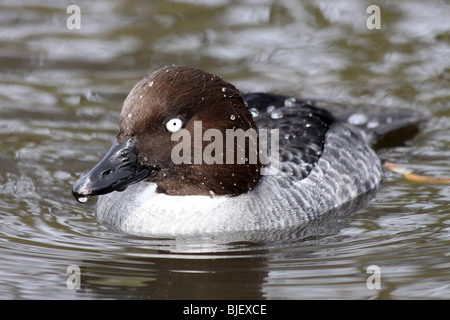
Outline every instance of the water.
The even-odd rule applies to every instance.
[[[405,133],[392,138],[379,150],[380,156],[405,165],[419,173],[439,177],[450,177],[450,84],[449,3],[445,1],[381,1],[381,29],[369,30],[366,25],[368,2],[354,0],[338,1],[201,1],[196,4],[185,1],[101,1],[76,1],[81,10],[81,30],[66,28],[67,4],[63,2],[22,0],[0,2],[0,216],[0,299],[41,299],[140,298],[161,299],[183,298],[290,299],[406,299],[411,298],[450,299],[450,185],[411,183],[395,173],[387,173],[385,183],[368,207],[349,217],[337,217],[292,231],[288,235],[264,234],[258,238],[235,241],[221,235],[173,239],[137,238],[109,231],[95,221],[95,200],[80,205],[69,193],[74,182],[104,155],[113,141],[123,100],[134,84],[149,72],[169,64],[185,64],[218,74],[244,91],[268,91],[301,97],[327,99],[352,106],[362,113],[379,108],[383,110],[403,109],[422,112],[430,117],[415,136]],[[369,289],[367,285],[370,265],[378,266],[381,273],[380,289]],[[79,290],[70,282],[73,270],[81,273]]]

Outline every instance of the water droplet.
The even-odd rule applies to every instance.
[[[368,120],[366,115],[359,113],[355,113],[351,115],[350,115],[347,120],[350,124],[358,126],[358,125],[362,125],[366,123]]]
[[[233,120],[235,120],[235,115],[230,115],[230,119]]]
[[[142,99],[143,95],[139,95],[141,96],[138,98]]]
[[[285,98],[284,105],[287,107],[293,107],[297,105],[297,103],[296,98],[287,98],[286,100]]]
[[[270,113],[272,113],[275,109],[276,111],[276,107],[272,105],[267,107],[267,112]]]
[[[259,111],[255,108],[251,108],[250,111],[253,117],[255,118],[259,116]]]
[[[152,87],[154,83],[154,81],[150,81],[148,84],[148,87]]]
[[[379,126],[379,122],[376,120],[372,120],[367,123],[367,127],[368,129],[372,129],[377,127]]]
[[[132,117],[132,113],[128,113],[127,117],[128,115],[128,118],[130,118]]]
[[[279,110],[274,110],[271,114],[271,118],[274,119],[279,119],[283,117],[283,112]]]
[[[311,126],[311,124],[307,123],[303,126],[306,128],[312,127]]]
[[[211,198],[217,197],[216,196],[216,195],[213,191],[209,191],[209,194]]]
[[[89,198],[87,197],[80,197],[76,199],[81,203],[84,203],[88,201]]]
[[[226,88],[224,86],[222,89],[222,92],[226,92]]]

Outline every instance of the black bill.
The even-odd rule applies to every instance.
[[[79,179],[73,187],[72,192],[73,196],[80,202],[86,202],[91,196],[106,194],[115,191],[121,191],[125,190],[127,186],[145,179],[149,178],[156,169],[143,166],[140,162],[133,137],[121,143],[119,143],[115,140],[113,144],[103,159],[93,168]]]

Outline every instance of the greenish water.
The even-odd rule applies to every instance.
[[[125,96],[134,84],[147,73],[169,64],[185,64],[220,75],[244,91],[269,91],[300,97],[329,99],[363,111],[404,109],[421,112],[430,117],[415,136],[399,137],[400,144],[379,149],[380,156],[406,165],[419,173],[437,177],[450,177],[450,6],[448,1],[228,1],[76,1],[81,10],[81,29],[67,29],[67,2],[23,1],[0,2],[0,258],[0,299],[11,299],[176,298],[277,299],[450,299],[450,185],[411,183],[395,173],[387,173],[385,183],[368,207],[349,217],[337,218],[308,236],[300,231],[288,239],[229,242],[221,236],[175,239],[138,238],[108,231],[95,220],[95,202],[81,205],[70,194],[72,184],[98,161],[109,147],[116,133],[119,113]],[[367,7],[373,3],[381,7],[381,29],[367,29]],[[367,267],[373,265],[381,268],[380,289],[369,289]],[[69,266],[79,267],[81,287],[72,289],[66,284]]]

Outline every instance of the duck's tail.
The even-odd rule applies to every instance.
[[[349,109],[343,104],[332,101],[317,99],[303,99],[300,101],[317,107],[325,109],[332,113],[336,120],[349,123],[363,130],[366,134],[368,142],[372,145],[376,144],[382,138],[400,130],[409,130],[407,135],[396,135],[399,136],[406,136],[411,137],[411,134],[414,134],[418,132],[418,125],[428,119],[428,117],[420,113],[408,111],[382,111],[378,108],[371,112],[362,112]],[[392,141],[393,143],[401,141]]]
[[[366,132],[367,136],[369,142],[376,147],[380,147],[398,145],[405,139],[410,138],[412,134],[417,133],[418,125],[428,118],[423,115],[411,112],[393,112],[381,114],[368,114],[354,113],[339,117],[341,121],[345,121],[354,125],[362,129]],[[411,169],[393,162],[383,160],[383,165],[385,169],[401,174],[406,180],[424,183],[429,183],[450,184],[450,178],[440,177],[432,177],[414,173]],[[404,134],[399,134],[399,131],[405,131]]]
[[[417,133],[417,129],[419,124],[427,119],[424,115],[417,113],[401,111],[402,112],[391,112],[371,114],[371,113],[366,114],[355,112],[339,116],[339,120],[347,122],[362,129],[367,135],[368,142],[373,145],[377,144],[379,142],[385,137],[389,136],[389,134],[401,130],[409,130],[409,134],[405,135],[396,135],[397,137],[402,136],[402,137],[409,136],[413,133]],[[389,144],[392,144],[392,138],[391,141],[385,141]],[[399,142],[397,138],[397,143]]]

